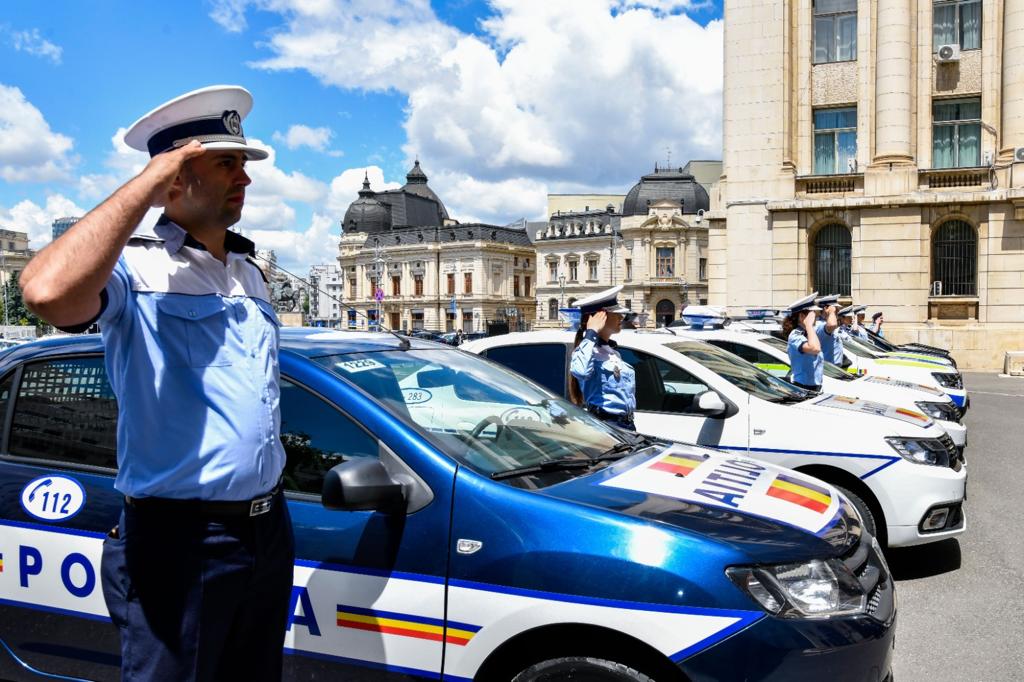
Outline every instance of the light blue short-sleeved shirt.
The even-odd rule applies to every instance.
[[[106,367],[119,407],[117,442],[119,472],[114,487],[129,496],[219,500],[247,500],[273,489],[282,473],[286,457],[280,440],[278,321],[271,306],[262,273],[250,257],[254,244],[236,233],[226,233],[227,263],[221,263],[180,227],[164,218],[155,226],[155,237],[134,236],[127,244],[105,288],[99,322],[106,351]]]
[[[818,320],[815,324],[815,328],[821,347],[823,356],[826,360],[835,364],[841,365],[843,358],[843,342],[841,328],[836,328],[831,335],[825,331],[826,327],[826,322]]]
[[[586,404],[598,407],[612,414],[621,415],[630,415],[636,410],[636,386],[635,371],[632,366],[625,362],[612,343],[604,342],[593,330],[589,330],[573,352],[569,370],[578,381]]]
[[[808,340],[803,328],[795,328],[788,337],[787,349],[791,367],[793,381],[800,384],[811,386],[818,386],[822,385],[824,359],[822,353],[812,354],[802,353],[801,348]]]

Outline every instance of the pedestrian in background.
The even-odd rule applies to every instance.
[[[816,292],[795,302],[789,306],[783,325],[783,333],[787,340],[787,347],[791,368],[791,379],[794,384],[811,391],[820,392],[822,383],[824,360],[816,327],[816,313],[822,309],[815,304]]]
[[[248,145],[240,125],[252,107],[252,96],[241,87],[217,86],[188,93],[148,113],[127,131],[125,143],[152,156],[146,168],[36,256],[23,272],[25,303],[55,326],[74,332],[100,322],[108,376],[119,405],[115,488],[126,496],[119,522],[104,541],[101,570],[104,595],[111,619],[120,629],[122,677],[127,680],[280,680],[293,574],[294,540],[280,481],[286,457],[280,440],[278,326],[265,281],[253,258],[255,244],[227,228],[239,221],[249,180],[244,163],[266,158],[267,152]],[[151,205],[165,210],[150,234],[132,235]]]
[[[617,302],[617,295],[624,288],[620,285],[578,301],[581,317],[570,365],[570,399],[605,422],[635,432],[634,413],[636,406],[636,382],[634,368],[623,360],[611,336],[620,331],[623,318],[631,312]]]

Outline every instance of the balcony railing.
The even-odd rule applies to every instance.
[[[796,190],[798,195],[849,194],[863,189],[863,174],[857,174],[818,175],[812,176],[805,176],[796,178]]]
[[[922,180],[921,185],[929,189],[968,188],[980,188],[990,185],[990,171],[987,167],[978,168],[933,169],[921,171]]]

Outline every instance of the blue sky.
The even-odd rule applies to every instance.
[[[721,27],[719,3],[692,5],[686,0],[452,0],[429,3],[425,0],[201,0],[173,2],[7,0],[0,18],[0,226],[29,231],[36,246],[43,245],[52,213],[87,211],[146,161],[110,139],[147,110],[183,92],[215,83],[241,83],[255,95],[255,108],[244,124],[246,134],[274,150],[272,160],[259,168],[241,226],[295,267],[331,259],[344,210],[366,171],[379,189],[399,183],[416,155],[454,218],[503,223],[543,217],[547,191],[625,190],[671,147],[674,159],[720,156]]]

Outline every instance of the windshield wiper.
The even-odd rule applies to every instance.
[[[596,459],[561,458],[563,459],[548,460],[532,465],[511,469],[506,471],[496,472],[491,474],[492,480],[500,480],[537,473],[565,470],[583,469],[590,468],[595,463]]]

